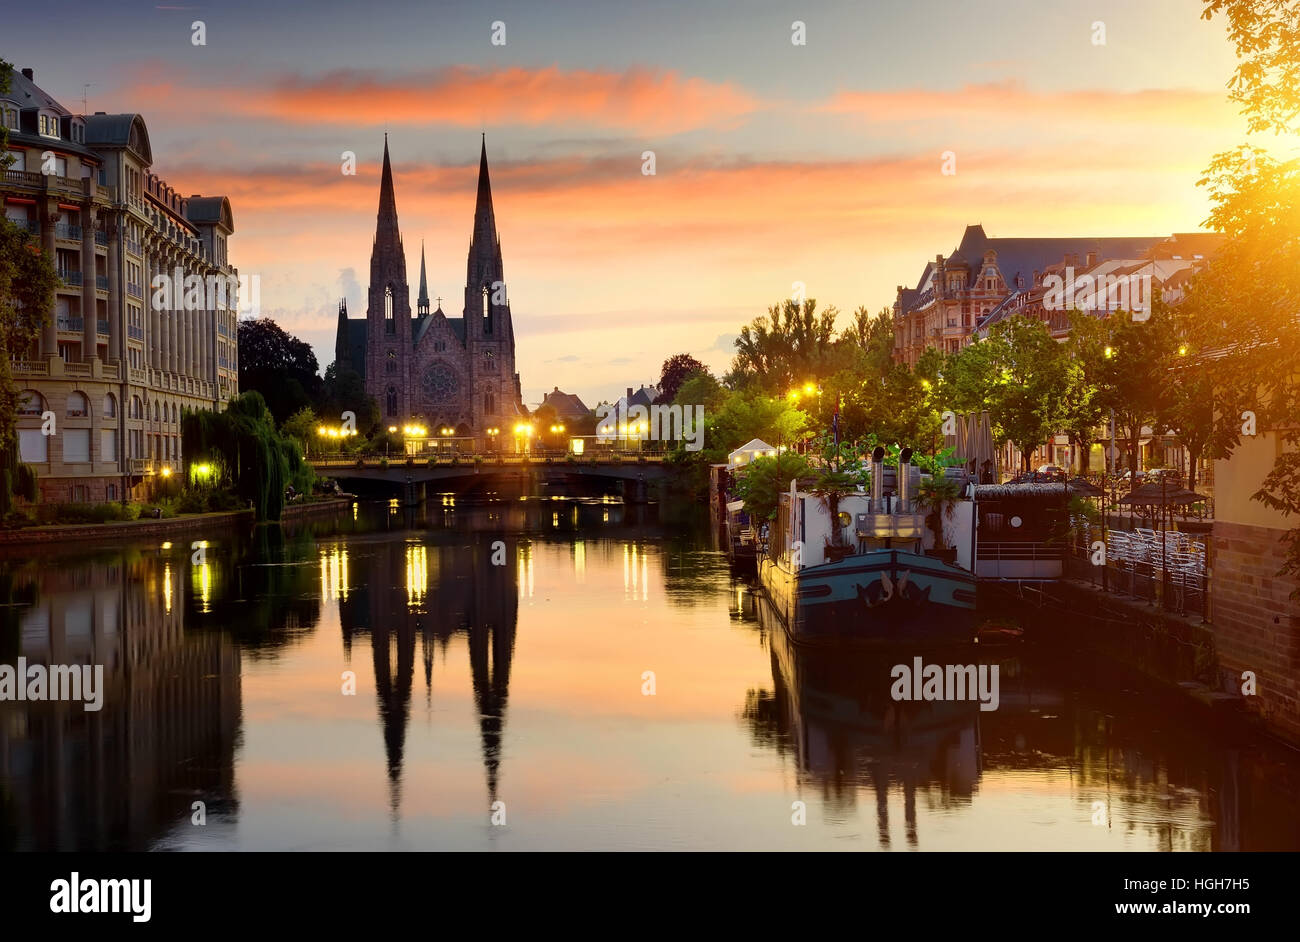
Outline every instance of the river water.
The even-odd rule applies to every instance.
[[[999,709],[981,712],[974,703],[896,704],[864,678],[881,666],[797,653],[752,587],[731,575],[701,521],[662,521],[658,509],[598,500],[524,500],[466,507],[442,495],[415,512],[377,501],[315,522],[124,545],[11,552],[0,558],[0,663],[103,664],[103,709],[66,702],[0,702],[0,845],[1,849],[364,850],[412,849],[1223,850],[1300,849],[1300,758],[1262,743],[1205,730],[1184,705],[1050,644],[984,652],[1000,671]]]

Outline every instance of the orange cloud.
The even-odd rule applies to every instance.
[[[731,128],[762,105],[734,83],[717,83],[667,70],[637,67],[621,71],[563,70],[558,67],[490,69],[460,65],[394,76],[354,70],[337,70],[311,77],[289,76],[259,81],[256,95],[241,85],[216,92],[218,108],[228,114],[314,125],[379,126],[441,124],[477,128],[484,125],[589,126],[634,130],[642,134],[670,134],[707,126]],[[212,100],[212,91],[196,85],[191,94],[179,95],[174,77],[158,70],[141,70],[133,87],[121,93],[136,108],[172,109],[179,102]]]

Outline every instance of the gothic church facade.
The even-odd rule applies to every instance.
[[[439,306],[431,312],[423,248],[416,312],[411,312],[403,243],[398,221],[389,153],[386,136],[375,240],[372,249],[366,318],[348,318],[345,302],[340,305],[336,342],[336,362],[357,372],[380,409],[381,423],[390,426],[421,425],[435,438],[443,428],[454,429],[457,438],[474,438],[475,448],[492,445],[487,429],[499,429],[498,441],[509,441],[514,424],[525,415],[516,365],[513,326],[505,285],[501,248],[493,211],[485,139],[482,145],[472,239],[469,248],[462,315],[449,318]]]

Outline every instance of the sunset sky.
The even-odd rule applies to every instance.
[[[1235,62],[1222,19],[1202,21],[1200,0],[1102,0],[1050,4],[1040,0],[867,2],[617,3],[600,2],[388,3],[323,2],[293,6],[236,0],[219,4],[29,3],[10,10],[0,54],[73,110],[137,112],[148,122],[157,172],[182,194],[229,195],[236,225],[231,257],[242,273],[260,275],[262,311],[315,347],[322,371],[332,359],[338,299],[363,315],[383,137],[388,132],[414,309],[421,239],[426,244],[430,293],[459,315],[473,211],[480,131],[485,131],[525,402],[532,408],[555,385],[594,403],[657,377],[664,358],[684,351],[724,370],[738,328],[804,282],[811,297],[845,311],[891,305],[897,284],[914,284],[927,258],[952,252],[966,224],[981,223],[990,236],[1159,235],[1201,228],[1209,204],[1196,183],[1213,154],[1245,140],[1244,124],[1224,95]],[[207,45],[191,45],[192,21],[205,21]],[[357,176],[340,173],[343,151],[357,154]],[[942,152],[956,153],[957,175],[940,174]],[[790,42],[794,20],[806,23],[807,45]],[[496,19],[506,23],[506,45],[489,42]],[[641,173],[645,150],[655,151],[657,175]],[[1097,21],[1105,24],[1105,45],[1093,44]]]

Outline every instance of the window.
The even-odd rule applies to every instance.
[[[23,463],[40,463],[48,460],[48,437],[43,434],[41,429],[22,429],[18,430],[20,459]]]
[[[40,393],[33,390],[25,390],[20,394],[17,414],[21,416],[41,416],[44,411],[44,400]]]
[[[388,351],[386,358],[386,362],[385,369],[387,373],[392,374],[397,372],[397,354],[393,351]]]
[[[77,392],[73,392],[68,395],[66,415],[69,417],[87,417],[89,414],[89,406],[87,398],[83,393]]]
[[[495,395],[490,389],[484,392],[484,410],[487,415],[491,415],[495,413],[496,408],[495,401]]]
[[[153,420],[156,422],[160,421],[160,406],[159,402],[155,401],[153,411]]]
[[[106,461],[117,461],[117,442],[115,430],[109,429],[101,430],[101,460]]]
[[[107,484],[105,494],[106,500],[113,501],[117,499],[117,489],[115,484]]]
[[[140,397],[133,397],[132,406],[132,418],[137,419],[141,419],[143,414],[142,409],[142,403]]]
[[[397,414],[397,391],[395,387],[389,386],[386,392],[386,409],[388,417],[395,417]]]
[[[61,435],[63,446],[63,459],[65,463],[90,462],[90,429],[82,429],[64,429]]]
[[[486,334],[492,334],[492,324],[490,302],[490,296],[487,287],[483,288],[483,332]]]
[[[117,416],[116,407],[116,402],[115,397],[110,392],[105,395],[103,406],[103,417],[108,418],[114,418]]]
[[[393,306],[393,294],[391,286],[386,286],[384,297],[384,308],[385,328],[386,332],[392,334],[396,333]]]

